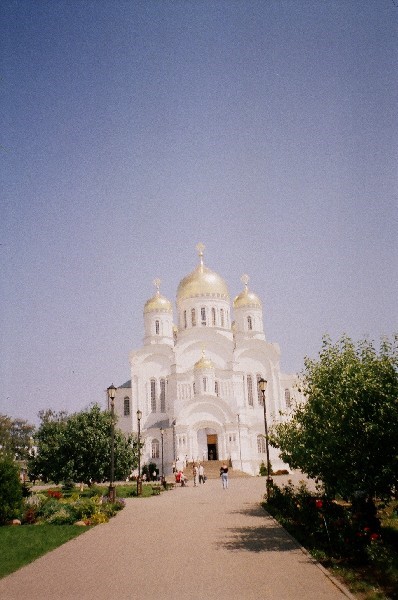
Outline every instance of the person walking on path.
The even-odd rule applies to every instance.
[[[200,484],[205,483],[204,473],[204,469],[203,464],[200,464],[199,467],[199,482]]]
[[[220,473],[222,481],[222,485],[223,489],[228,489],[228,466],[224,463],[220,469]]]

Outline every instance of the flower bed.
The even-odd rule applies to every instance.
[[[118,499],[113,503],[109,502],[107,497],[96,495],[89,497],[81,497],[77,492],[68,497],[64,497],[60,490],[50,490],[45,492],[33,494],[25,500],[25,509],[22,516],[22,523],[30,524],[37,523],[46,523],[56,525],[76,524],[85,525],[95,525],[106,522],[126,505],[123,499]]]

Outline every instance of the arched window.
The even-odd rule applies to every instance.
[[[265,436],[263,435],[258,435],[257,438],[257,443],[258,453],[260,454],[264,454],[266,451],[266,447]]]
[[[224,327],[225,325],[224,313],[224,309],[220,309],[220,315],[221,323],[221,327]]]
[[[206,392],[207,392],[207,377],[203,377],[203,391]]]
[[[205,307],[201,307],[201,322],[202,326],[206,326],[206,309]]]
[[[156,383],[155,379],[151,379],[150,383],[151,401],[151,412],[156,412]]]
[[[183,314],[184,318],[184,328],[187,328],[187,312],[185,309]]]
[[[193,394],[195,395],[196,394],[196,390],[195,383],[193,383]]]
[[[166,392],[165,394],[166,389],[165,380],[163,377],[161,380],[160,378],[160,412],[166,412],[165,402]]]
[[[196,312],[194,308],[192,308],[191,311],[191,318],[192,326],[196,326]]]
[[[248,331],[249,330],[251,331],[253,328],[252,318],[253,317],[249,316],[247,318]]]
[[[256,377],[257,379],[257,388],[258,404],[262,406],[263,406],[263,395],[259,387],[259,382],[262,378],[263,377],[259,374],[258,373]]]
[[[159,335],[160,329],[160,325],[159,320],[156,320],[155,323],[155,331],[156,335]]]
[[[151,457],[157,459],[155,458],[159,458],[159,442],[157,439],[153,439],[155,440],[152,440],[151,449]]]
[[[251,375],[247,375],[247,392],[248,402],[249,406],[253,406],[253,382],[252,377]]]
[[[212,326],[214,327],[216,324],[216,311],[214,307],[211,309],[212,319]]]
[[[291,394],[289,389],[285,389],[285,403],[287,408],[290,408],[291,406]]]
[[[218,397],[219,395],[219,382],[217,381],[216,380],[214,384],[215,389],[215,393]]]
[[[129,397],[126,396],[124,399],[124,416],[129,416],[130,414],[130,401]]]

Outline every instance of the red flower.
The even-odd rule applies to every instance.
[[[319,499],[318,498],[315,502],[315,503],[317,509],[321,509],[323,506],[323,501]]]
[[[62,498],[62,494],[60,491],[54,490],[48,490],[47,493],[48,496],[55,499],[59,499]]]
[[[373,541],[375,541],[379,539],[380,537],[381,536],[377,533],[372,533],[370,536],[370,540]]]

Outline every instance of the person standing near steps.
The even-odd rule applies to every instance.
[[[223,489],[228,489],[228,466],[224,463],[220,469],[220,474],[222,481],[222,485]]]
[[[196,487],[198,482],[198,468],[196,464],[194,462],[193,464],[193,473],[194,487]]]

